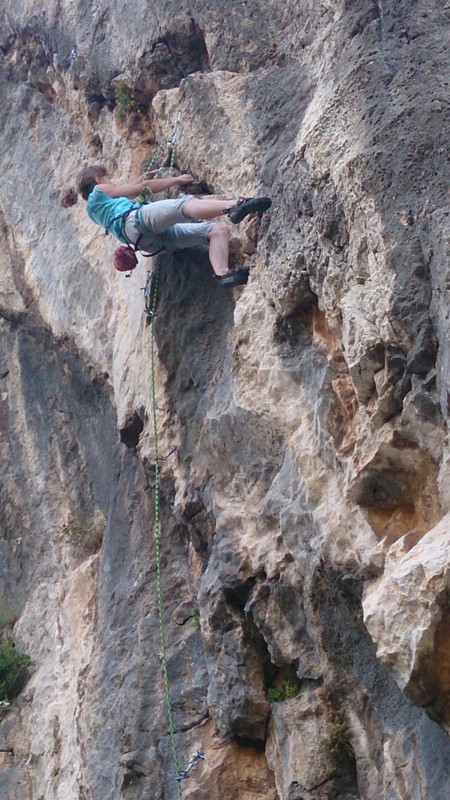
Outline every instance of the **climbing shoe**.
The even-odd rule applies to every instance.
[[[246,284],[248,280],[249,275],[249,271],[250,271],[248,267],[240,267],[229,270],[224,276],[220,277],[218,281],[221,286],[227,288]]]
[[[253,213],[262,213],[269,209],[272,204],[270,197],[260,197],[258,198],[243,198],[238,201],[236,205],[231,208],[226,212],[228,215],[232,223],[237,224],[241,222],[245,217]]]

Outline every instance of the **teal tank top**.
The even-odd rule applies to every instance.
[[[122,242],[126,243],[122,237],[120,232],[121,216],[127,211],[140,208],[139,203],[134,203],[129,199],[125,197],[120,197],[114,198],[95,187],[89,195],[87,203],[87,213],[91,220],[113,234]]]

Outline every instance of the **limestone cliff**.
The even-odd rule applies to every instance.
[[[161,667],[154,540],[155,455],[151,415],[151,327],[143,313],[144,259],[128,281],[112,269],[114,242],[91,223],[81,202],[71,210],[60,207],[61,194],[83,164],[102,162],[120,179],[135,174],[177,125],[177,168],[197,175],[201,191],[221,197],[270,194],[271,212],[233,228],[232,263],[251,265],[249,285],[226,292],[218,286],[202,250],[160,256],[159,304],[154,328],[163,579],[169,674],[179,768],[186,769],[195,752],[205,754],[180,785],[185,800],[447,800],[450,795],[450,569],[449,412],[450,384],[448,35],[450,4],[441,0],[265,0],[107,3],[82,0],[16,0],[1,12],[0,65],[1,120],[0,427],[1,608],[3,635],[33,659],[28,682],[0,720],[1,800],[174,800],[181,795],[174,774]]]

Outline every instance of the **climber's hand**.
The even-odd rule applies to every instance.
[[[193,176],[189,174],[184,174],[177,177],[178,185],[183,186],[181,185],[186,185],[191,184],[195,182],[195,180]]]

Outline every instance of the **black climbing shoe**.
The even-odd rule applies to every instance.
[[[254,213],[262,213],[269,209],[272,204],[270,197],[260,197],[258,198],[244,198],[238,201],[238,203],[226,212],[228,215],[232,223],[237,224],[241,222],[247,215]]]
[[[224,276],[219,278],[219,282],[220,286],[227,288],[246,284],[248,280],[249,275],[249,271],[250,271],[248,267],[240,267],[229,270]]]

